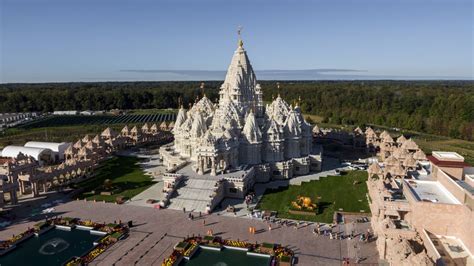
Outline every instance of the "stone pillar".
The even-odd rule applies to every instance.
[[[199,175],[203,175],[204,173],[204,158],[200,156],[198,159],[198,173]]]
[[[34,197],[37,197],[39,194],[38,189],[38,185],[37,181],[33,181],[35,182],[32,182],[32,188]]]
[[[48,191],[47,187],[47,183],[45,180],[42,185],[43,185],[43,192],[46,193]]]
[[[212,176],[216,176],[216,166],[215,159],[213,156],[211,159],[211,171],[210,175]]]
[[[24,181],[20,180],[19,179],[20,191],[21,195],[24,195],[25,193],[25,186]]]

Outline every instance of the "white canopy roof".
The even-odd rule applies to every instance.
[[[32,156],[34,159],[39,160],[40,156],[44,154],[48,154],[51,155],[52,151],[51,149],[43,148],[32,147],[16,146],[6,146],[2,151],[2,156],[4,157],[8,157],[13,158],[17,157],[19,153],[22,153],[27,156]]]
[[[54,152],[64,152],[64,150],[72,143],[61,142],[63,143],[49,142],[33,141],[29,141],[23,146],[26,147],[41,148],[45,149],[49,149],[53,151]]]

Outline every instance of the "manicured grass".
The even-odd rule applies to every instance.
[[[300,186],[292,185],[286,188],[280,188],[276,190],[267,190],[264,195],[257,208],[261,210],[269,210],[278,212],[278,217],[283,218],[323,222],[332,222],[334,212],[341,208],[346,212],[359,212],[363,209],[366,213],[370,212],[366,196],[367,188],[365,181],[367,180],[367,171],[351,171],[340,176],[331,176],[323,178],[318,181],[312,181],[308,183],[304,183]],[[315,216],[298,215],[290,214],[289,212],[292,201],[296,201],[297,196],[301,196],[310,197],[319,207]],[[355,180],[358,184],[353,184]]]
[[[474,141],[470,141],[466,140],[451,138],[450,137],[437,135],[424,133],[411,130],[406,130],[396,131],[389,127],[371,124],[372,128],[382,131],[383,130],[387,130],[391,135],[395,139],[403,133],[407,138],[413,138],[414,140],[424,152],[428,155],[433,151],[453,151],[458,153],[465,158],[466,162],[474,166]],[[343,130],[352,131],[356,126],[345,125],[347,126],[326,124],[318,123],[321,128],[325,127],[334,128],[338,128]],[[364,130],[365,130],[365,127],[360,127]]]
[[[155,183],[150,176],[145,175],[143,171],[137,163],[141,160],[135,157],[117,156],[107,161],[99,168],[96,176],[83,182],[76,184],[80,188],[85,188],[85,192],[78,196],[82,199],[86,197],[89,201],[95,199],[99,201],[104,200],[108,202],[114,202],[117,196],[124,196],[129,199],[143,191]],[[111,179],[114,188],[119,188],[119,192],[110,196],[104,195],[100,195],[105,179]],[[96,194],[92,193],[93,190]]]
[[[448,138],[444,139],[430,140],[422,137],[422,136],[414,137],[415,141],[425,153],[429,154],[433,151],[453,151],[458,153],[464,157],[466,162],[474,166],[474,142],[464,140],[456,139],[452,139]]]

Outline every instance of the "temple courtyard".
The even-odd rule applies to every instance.
[[[113,221],[134,221],[129,237],[113,246],[93,261],[92,265],[160,265],[171,253],[175,244],[186,237],[199,234],[204,235],[210,230],[216,235],[226,239],[232,239],[253,242],[262,242],[279,243],[294,250],[297,258],[297,265],[340,265],[344,257],[351,258],[354,263],[356,258],[361,259],[360,263],[379,263],[378,254],[376,250],[375,241],[369,242],[359,241],[358,236],[352,239],[336,240],[322,235],[318,236],[314,234],[315,224],[310,223],[293,226],[281,226],[273,223],[270,231],[268,224],[259,219],[252,219],[244,217],[230,217],[214,214],[199,217],[196,212],[193,220],[188,219],[189,213],[175,210],[161,210],[137,206],[79,200],[62,203],[55,206],[55,212],[47,214],[49,218],[58,215],[108,222]],[[0,233],[0,239],[7,239],[13,234],[17,234],[34,225],[37,221],[45,218],[44,214],[33,218],[19,214],[15,223],[4,228]],[[370,223],[347,223],[334,227],[332,232],[359,233],[365,233],[370,227]],[[256,234],[249,234],[248,229],[251,225],[256,228]]]

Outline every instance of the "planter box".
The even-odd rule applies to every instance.
[[[215,237],[213,236],[204,236],[203,240],[212,242],[213,240],[214,242]]]
[[[284,256],[280,258],[279,265],[282,266],[291,266],[292,264],[293,258],[290,256]]]
[[[275,244],[269,243],[262,243],[260,247],[260,250],[264,253],[273,254],[275,246]]]
[[[111,234],[110,237],[111,240],[116,242],[122,238],[123,238],[124,234],[125,233],[119,232],[115,232]]]
[[[176,250],[182,252],[184,252],[186,249],[190,244],[187,242],[180,242],[173,248]]]
[[[184,256],[185,259],[187,260],[191,259],[191,258],[199,248],[199,245],[195,246],[188,256]]]
[[[183,258],[183,256],[181,256],[178,258],[177,259],[173,264],[173,266],[178,266],[182,260]]]

